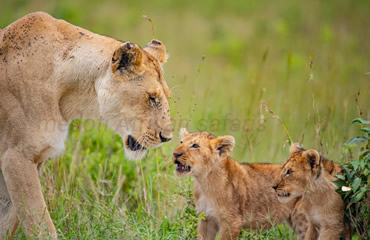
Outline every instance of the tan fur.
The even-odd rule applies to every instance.
[[[338,240],[344,229],[343,222],[344,212],[343,201],[340,195],[335,191],[337,187],[332,181],[336,179],[335,175],[340,174],[342,170],[340,166],[326,159],[315,150],[305,150],[297,145],[291,149],[291,156],[282,166],[279,174],[273,183],[277,193],[279,201],[284,203],[301,197],[299,205],[308,217],[311,223],[305,239],[318,235],[317,229],[320,234],[320,239],[331,240]],[[346,239],[350,239],[348,231],[346,234]]]
[[[274,164],[239,164],[228,156],[233,149],[235,141],[232,136],[217,137],[207,132],[188,133],[184,128],[180,134],[182,138],[181,142],[174,152],[173,161],[177,166],[176,173],[179,177],[190,176],[194,177],[194,195],[198,214],[204,211],[206,218],[198,222],[198,233],[199,239],[215,239],[218,232],[222,239],[237,239],[242,227],[257,230],[265,230],[286,221],[293,227],[300,240],[304,238],[307,226],[305,215],[301,213],[299,208],[293,212],[297,199],[287,203],[279,203],[271,186],[274,177],[279,173],[280,165]],[[190,167],[190,171],[181,171],[181,166]]]
[[[134,44],[99,35],[70,24],[62,20],[58,20],[45,13],[37,12],[28,15],[16,21],[0,31],[0,213],[0,238],[5,236],[7,231],[12,235],[20,219],[28,236],[45,237],[47,232],[56,239],[56,230],[50,218],[42,193],[38,175],[39,170],[45,160],[54,156],[63,150],[68,131],[68,124],[75,118],[94,118],[104,121],[116,131],[124,140],[125,155],[136,160],[143,157],[147,148],[158,147],[162,142],[170,140],[172,136],[168,99],[170,92],[163,76],[162,65],[167,59],[165,46],[157,40],[153,40],[143,49]]]

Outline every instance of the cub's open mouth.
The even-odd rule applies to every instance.
[[[137,142],[135,138],[130,135],[129,135],[127,139],[127,142],[126,143],[130,150],[133,151],[146,150],[146,148],[142,146]]]
[[[176,171],[181,172],[190,172],[191,168],[192,167],[181,164],[177,159],[174,163],[177,165],[176,170]]]
[[[277,195],[280,197],[289,197],[290,195],[290,193],[278,193]]]

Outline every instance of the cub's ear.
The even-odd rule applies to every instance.
[[[311,172],[312,172],[314,176],[318,176],[319,174],[321,162],[321,158],[319,153],[315,150],[313,149],[309,149],[311,150],[308,150],[303,153],[303,157],[305,157],[311,168]]]
[[[166,53],[166,48],[163,43],[158,40],[153,39],[152,41],[148,43],[144,49],[147,52],[157,59],[158,62],[162,65],[167,62],[168,56],[167,51]]]
[[[190,134],[187,130],[186,128],[181,128],[179,133],[180,139],[182,139]]]
[[[112,57],[112,71],[114,72],[122,68],[127,68],[138,67],[142,65],[143,61],[143,54],[142,49],[138,46],[129,42],[128,42],[116,49]]]
[[[293,143],[290,147],[290,154],[297,153],[295,152],[301,151],[304,149],[302,148],[301,148],[299,143],[297,142],[295,143]]]
[[[218,151],[219,155],[220,156],[225,157],[229,155],[232,151],[234,147],[235,143],[235,140],[233,136],[228,135],[226,136],[217,137],[214,141],[215,145],[215,149]]]

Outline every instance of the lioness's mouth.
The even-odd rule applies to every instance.
[[[130,150],[133,151],[146,150],[146,148],[141,145],[137,142],[135,138],[130,135],[129,135],[127,139],[127,142],[126,143]]]
[[[177,165],[176,170],[176,171],[181,172],[190,172],[191,168],[192,167],[184,165],[177,160],[176,159],[174,163]]]
[[[290,195],[290,193],[278,193],[278,195],[277,193],[278,197],[289,197]]]

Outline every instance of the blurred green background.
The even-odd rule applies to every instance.
[[[154,37],[165,43],[170,54],[169,62],[164,67],[166,80],[172,91],[172,96],[170,101],[175,135],[180,127],[188,127],[190,131],[206,130],[218,135],[230,134],[236,138],[236,147],[232,155],[239,162],[283,162],[288,156],[289,138],[302,143],[307,148],[315,148],[332,160],[340,162],[350,159],[356,151],[343,145],[349,138],[359,134],[351,126],[350,121],[358,116],[369,120],[370,40],[370,0],[304,1],[287,0],[273,1],[232,0],[228,1],[214,0],[195,1],[185,0],[130,1],[70,0],[61,1],[45,0],[0,0],[0,29],[32,11],[45,11],[52,15],[97,33],[136,43],[143,46]],[[121,140],[104,125],[89,121],[73,121],[65,154],[47,163],[42,174],[43,184],[48,204],[61,239],[188,239],[195,236],[196,219],[191,197],[191,179],[177,179],[173,174],[174,167],[170,160],[172,152],[179,141],[178,137],[159,149],[151,150],[145,159],[139,162],[128,161],[123,156]],[[262,234],[243,232],[252,239],[290,239],[293,235],[284,225]],[[148,16],[154,24],[154,34],[151,25],[142,15]],[[16,238],[25,238],[21,229]]]

